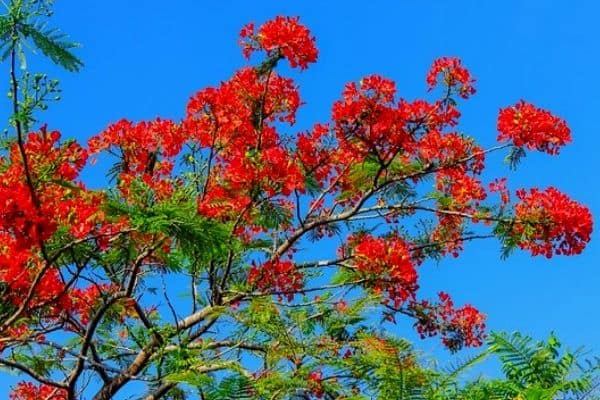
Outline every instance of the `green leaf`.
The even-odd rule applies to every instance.
[[[40,50],[56,64],[72,72],[76,72],[80,70],[84,63],[68,50],[79,47],[77,43],[66,40],[65,35],[56,30],[43,31],[43,29],[30,24],[24,24],[19,27],[22,34],[26,37],[31,38],[36,47]]]
[[[481,353],[468,358],[462,361],[455,362],[448,367],[443,370],[444,374],[443,379],[439,382],[438,386],[438,390],[445,388],[450,384],[455,382],[458,377],[467,370],[472,368],[476,365],[484,360],[490,355],[490,351],[485,351]]]
[[[184,262],[187,256],[194,254],[197,262],[223,257],[232,244],[227,226],[211,219],[207,219],[199,215],[193,197],[184,189],[177,190],[169,199],[157,203],[151,199],[152,194],[141,182],[133,182],[132,187],[141,204],[127,204],[115,194],[109,199],[107,210],[109,215],[118,217],[124,215],[130,219],[133,227],[140,232],[146,233],[165,234],[174,240],[174,244],[182,253],[175,252],[171,258],[170,268],[177,270],[175,262]]]
[[[8,42],[9,42],[11,32],[13,25],[12,21],[11,20],[8,16],[4,15],[3,15],[1,16],[0,17],[0,41],[1,41],[3,45]]]
[[[200,388],[207,385],[211,383],[213,379],[209,375],[205,374],[200,374],[196,372],[192,371],[186,371],[184,372],[178,372],[172,373],[166,376],[165,379],[168,382],[181,383],[185,383],[195,387],[199,387]]]
[[[510,150],[508,155],[505,157],[504,162],[510,166],[508,167],[512,170],[516,170],[516,169],[518,165],[526,155],[525,151],[522,147],[514,146],[510,149]]]
[[[245,399],[255,399],[254,392],[255,392],[252,381],[249,378],[242,375],[232,375],[224,378],[214,387],[205,392],[203,398],[206,400],[231,400],[236,399],[240,400]]]

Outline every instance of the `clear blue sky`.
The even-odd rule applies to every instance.
[[[512,188],[554,185],[590,207],[597,223],[600,212],[600,181],[597,177],[600,143],[597,118],[600,113],[600,26],[597,21],[600,5],[596,0],[561,1],[557,0],[453,1],[444,0],[348,1],[244,1],[148,0],[142,1],[102,0],[58,1],[52,25],[60,27],[83,45],[78,53],[86,64],[82,73],[71,75],[41,65],[62,80],[63,100],[44,115],[51,128],[60,129],[65,136],[84,140],[119,118],[148,119],[158,116],[180,118],[189,96],[199,89],[226,79],[245,62],[236,43],[239,29],[249,21],[260,23],[276,15],[298,15],[316,36],[320,54],[318,63],[297,76],[306,105],[300,110],[297,131],[329,118],[332,101],[338,98],[344,83],[375,72],[395,80],[400,94],[410,99],[425,96],[424,76],[434,57],[448,55],[459,56],[477,79],[478,93],[463,106],[462,130],[476,138],[485,148],[495,144],[497,110],[524,98],[567,119],[575,141],[557,157],[529,154],[516,173],[511,173],[498,156],[488,158],[489,175],[508,176]],[[549,261],[518,252],[505,261],[500,260],[498,242],[468,244],[463,257],[422,268],[423,290],[432,293],[442,288],[453,294],[457,303],[470,302],[488,314],[491,330],[517,330],[542,338],[553,329],[569,346],[585,345],[600,353],[600,301],[599,228],[582,256],[555,258]],[[422,350],[438,352],[438,340],[417,343]]]

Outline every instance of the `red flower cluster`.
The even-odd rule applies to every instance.
[[[531,104],[522,100],[513,106],[500,110],[497,124],[497,128],[500,133],[497,140],[503,142],[505,141],[510,142],[519,147],[525,146],[531,150],[536,149],[552,155],[559,153],[560,148],[571,141],[570,129],[562,118],[555,116],[548,111],[538,108]]]
[[[429,253],[459,255],[469,219],[493,220],[492,207],[481,206],[487,194],[478,177],[484,167],[484,151],[469,138],[455,132],[460,114],[451,94],[467,98],[475,92],[473,77],[457,58],[436,59],[426,78],[431,91],[440,80],[447,88],[447,96],[435,102],[397,100],[394,82],[375,74],[345,86],[340,100],[333,104],[331,124],[320,124],[295,138],[279,133],[281,123],[294,124],[301,101],[297,84],[273,71],[278,61],[286,57],[292,67],[304,69],[318,58],[314,39],[297,18],[278,17],[255,30],[251,23],[240,32],[245,57],[260,49],[269,58],[258,68],[243,68],[222,84],[199,91],[190,99],[182,122],[158,119],[147,122],[118,121],[89,141],[89,152],[74,142],[60,143],[60,133],[45,130],[27,135],[24,146],[11,145],[7,159],[0,158],[0,282],[7,313],[28,302],[11,326],[4,326],[0,348],[8,348],[6,336],[21,340],[40,339],[39,325],[57,323],[80,334],[106,294],[117,290],[113,284],[100,282],[87,286],[82,275],[69,282],[79,264],[68,261],[69,269],[64,266],[62,248],[70,250],[84,241],[92,253],[110,250],[127,224],[126,217],[117,222],[107,219],[104,194],[89,190],[77,179],[90,153],[110,152],[120,157],[116,171],[123,200],[135,203],[138,182],[153,190],[152,201],[164,201],[184,185],[194,189],[200,216],[217,219],[244,244],[262,234],[278,244],[272,259],[248,269],[247,283],[262,294],[277,294],[290,300],[305,289],[304,275],[293,261],[293,252],[309,233],[316,239],[346,233],[357,220],[381,218],[390,223],[423,210],[437,216],[437,225],[417,250],[396,232],[384,238],[366,234],[351,234],[341,256],[353,268],[355,283],[382,296],[386,308],[415,316],[417,331],[423,336],[441,335],[444,344],[453,350],[482,344],[485,317],[469,304],[457,309],[448,295],[440,293],[438,302],[417,301],[418,277],[416,266]],[[578,254],[591,238],[592,220],[589,210],[552,188],[517,192],[515,220],[506,232],[518,245],[534,254]],[[572,138],[564,120],[523,101],[500,111],[498,122],[499,140],[554,154]],[[20,383],[11,394],[11,400],[39,399],[64,400],[66,393],[48,386]],[[163,234],[131,232],[123,249],[160,243],[162,254],[181,244]],[[322,372],[317,369],[307,377],[314,396],[322,396]],[[503,208],[511,201],[504,179],[493,182],[489,190],[500,192]],[[190,169],[176,177],[175,161],[181,161],[184,144],[191,149],[185,160]],[[435,193],[430,195],[416,185],[432,174],[435,178]],[[245,259],[254,256],[262,245],[257,241],[235,255]],[[116,305],[124,321],[132,304],[132,299]],[[347,312],[347,302],[343,298],[332,305],[340,313]],[[338,232],[336,222],[350,222]],[[504,208],[496,219],[504,223]],[[90,262],[104,262],[104,256]],[[143,260],[160,258],[154,254]],[[25,169],[22,152],[28,161]]]
[[[27,170],[23,167],[22,154],[16,143],[11,147],[8,160],[0,160],[0,269],[0,281],[10,288],[2,300],[19,307],[26,298],[29,302],[21,316],[27,317],[42,310],[46,319],[56,318],[63,312],[79,313],[75,305],[79,293],[65,289],[65,282],[55,265],[49,265],[41,253],[43,243],[52,239],[61,227],[60,235],[77,239],[93,238],[110,228],[111,224],[107,224],[101,206],[104,196],[100,193],[87,191],[83,184],[74,181],[87,161],[87,152],[74,142],[59,143],[60,135],[57,131],[50,132],[43,126],[39,132],[30,133],[23,147],[27,160]],[[36,286],[32,296],[28,296],[35,281]],[[35,198],[31,193],[35,189]]]
[[[347,152],[349,157],[354,157],[361,161],[368,154],[372,154],[383,161],[387,161],[402,150],[407,151],[412,148],[414,141],[410,131],[406,127],[408,121],[403,118],[408,112],[399,112],[398,108],[394,106],[395,86],[394,82],[376,75],[363,78],[358,85],[351,83],[347,84],[343,92],[341,100],[333,104],[332,118],[335,122],[335,132],[342,151]]]
[[[463,247],[463,232],[466,222],[462,216],[449,214],[442,212],[447,210],[451,212],[455,211],[472,214],[476,212],[478,205],[488,196],[485,190],[482,186],[480,180],[467,174],[464,168],[442,169],[436,173],[436,188],[443,197],[439,202],[438,208],[442,211],[437,213],[438,219],[438,223],[430,237],[433,242],[437,243],[442,254],[451,254],[456,258]],[[472,222],[477,222],[476,218]]]
[[[427,75],[426,80],[430,90],[434,88],[437,84],[439,75],[443,73],[443,83],[447,86],[449,90],[453,90],[465,99],[476,92],[476,91],[473,85],[475,81],[467,69],[462,66],[460,59],[453,57],[443,57],[435,60]]]
[[[274,292],[278,293],[279,297],[285,297],[290,301],[293,299],[294,295],[302,290],[303,286],[303,275],[296,268],[293,262],[287,260],[285,261],[278,260],[274,261],[268,261],[259,266],[254,265],[250,268],[247,279],[249,283],[256,286],[259,290],[269,292]]]
[[[183,125],[193,141],[197,142],[201,148],[210,148],[211,168],[208,172],[205,192],[199,200],[199,210],[203,215],[222,218],[238,217],[241,212],[246,223],[252,223],[252,213],[246,213],[253,202],[258,201],[258,195],[265,195],[270,198],[280,195],[288,196],[295,190],[304,190],[304,176],[291,151],[285,148],[279,135],[273,124],[279,121],[293,123],[300,101],[296,86],[290,80],[273,73],[267,77],[250,68],[245,68],[235,74],[231,80],[223,83],[217,88],[211,88],[200,91],[190,99]]]
[[[104,131],[89,140],[89,151],[93,154],[103,151],[118,151],[121,159],[118,173],[121,183],[120,188],[124,195],[128,196],[132,181],[138,178],[155,191],[157,198],[165,198],[172,193],[172,184],[168,178],[173,168],[173,158],[179,154],[186,139],[180,126],[171,121],[158,118],[154,121],[134,123],[124,119],[112,124]]]
[[[35,291],[35,295],[29,304],[29,309],[33,310],[37,306],[50,302],[55,306],[57,301],[62,300],[61,303],[65,302],[66,298],[57,298],[61,294],[64,286],[56,269],[51,269],[45,270],[44,265],[38,256],[33,254],[29,251],[22,250],[18,255],[10,251],[13,249],[6,249],[0,256],[0,281],[6,284],[11,289],[4,296],[3,301],[12,303],[16,306],[19,306],[27,296],[32,285],[38,275],[40,276],[37,290]],[[1,246],[12,245],[3,234]],[[51,312],[56,310],[53,306]],[[62,305],[57,308],[60,310]]]
[[[417,331],[422,338],[441,334],[443,344],[452,351],[456,351],[465,346],[476,347],[481,346],[485,337],[485,316],[469,304],[457,309],[454,308],[454,304],[450,296],[447,293],[441,292],[438,295],[441,303],[431,303],[427,301],[412,304],[411,306],[417,318],[416,327]]]
[[[367,235],[349,237],[349,242],[352,247],[353,264],[359,274],[367,281],[366,285],[372,288],[377,292],[385,292],[389,300],[393,302],[394,307],[400,307],[407,299],[414,299],[415,293],[418,288],[417,280],[418,276],[410,254],[409,244],[399,237],[379,238]]]
[[[136,123],[123,119],[111,125],[104,131],[90,139],[88,143],[90,152],[95,153],[117,147],[122,153],[123,160],[127,164],[124,168],[131,172],[143,173],[147,170],[150,155],[156,153],[160,156],[167,157],[172,157],[178,154],[181,150],[185,138],[179,126],[172,121],[158,118],[153,121]]]
[[[395,85],[393,81],[374,75],[363,78],[358,84],[352,83],[347,84],[342,95],[342,99],[333,104],[332,116],[336,145],[330,153],[330,164],[335,172],[331,180],[336,181],[341,192],[350,194],[341,204],[351,204],[362,195],[362,189],[366,183],[352,173],[354,167],[367,159],[377,162],[384,168],[395,163],[408,166],[412,163],[421,163],[426,165],[436,162],[452,164],[461,162],[462,157],[469,157],[468,161],[463,162],[469,170],[479,171],[482,167],[483,156],[471,154],[480,150],[470,141],[455,134],[441,134],[445,129],[456,125],[460,114],[452,103],[441,101],[431,103],[421,100],[410,102],[403,100],[395,101]],[[393,178],[396,174],[400,175],[407,170],[387,168],[385,172],[385,178]],[[420,179],[416,174],[412,180],[416,182]]]
[[[43,384],[37,386],[29,382],[21,382],[10,392],[9,397],[10,400],[67,400],[67,394],[66,390]]]
[[[440,197],[438,204],[439,209],[454,212],[475,213],[481,201],[486,200],[487,194],[480,181],[476,176],[482,172],[485,158],[483,150],[469,138],[453,132],[443,134],[435,129],[426,133],[420,140],[418,146],[419,158],[424,162],[442,167],[435,173],[435,187]],[[438,223],[431,234],[431,240],[439,245],[442,254],[451,254],[456,258],[463,247],[462,237],[466,219],[460,216],[439,212],[438,217]]]
[[[0,231],[8,234],[5,239],[11,241],[11,244],[18,249],[27,249],[33,246],[39,245],[40,241],[47,239],[53,234],[56,229],[56,223],[50,219],[48,215],[37,209],[31,196],[30,190],[27,184],[23,182],[16,182],[9,180],[0,183]]]
[[[296,146],[297,157],[303,168],[305,175],[314,177],[320,187],[323,187],[324,183],[332,170],[333,158],[332,151],[330,147],[326,145],[325,141],[329,136],[330,130],[328,125],[316,124],[310,132],[299,134],[297,139]]]
[[[485,155],[482,148],[475,144],[472,138],[466,137],[455,132],[444,134],[437,130],[431,130],[422,136],[417,145],[419,157],[424,163],[433,163],[466,172],[472,172],[478,175],[484,168]]]
[[[566,195],[551,187],[544,190],[532,189],[528,192],[523,189],[517,191],[516,195],[520,201],[515,205],[515,212],[516,222],[512,227],[510,235],[519,239],[517,243],[522,249],[527,249],[534,255],[544,255],[549,258],[554,254],[572,255],[581,253],[590,240],[592,231],[592,216],[588,208],[572,200]]]
[[[438,220],[437,224],[430,235],[430,239],[440,250],[440,255],[445,255],[449,254],[456,258],[464,248],[463,237],[463,233],[465,229],[466,223],[461,216],[438,213]]]
[[[70,300],[69,309],[71,309],[74,314],[79,314],[80,322],[84,325],[88,324],[92,315],[95,306],[97,306],[102,295],[108,293],[112,293],[118,289],[114,284],[93,284],[84,289],[75,288],[70,291]]]
[[[309,63],[314,63],[317,59],[318,51],[315,45],[315,38],[310,36],[310,31],[304,26],[299,23],[299,17],[285,17],[279,16],[274,19],[267,22],[260,27],[255,34],[255,28],[253,23],[248,24],[241,30],[240,34],[244,57],[249,58],[252,52],[259,50],[265,50],[268,57],[278,53],[283,57],[285,57],[293,68],[298,67],[302,69],[306,69]]]
[[[462,168],[453,168],[439,171],[436,175],[436,189],[450,198],[454,209],[467,210],[472,210],[478,205],[480,201],[485,200],[487,194],[485,190],[482,186],[480,180],[472,176],[466,174]]]
[[[79,173],[85,165],[87,160],[88,154],[80,145],[73,141],[69,141],[57,148],[61,135],[58,131],[54,131],[48,132],[46,126],[42,126],[38,133],[29,133],[27,142],[24,146],[27,153],[29,169],[39,173],[45,168],[52,166],[51,170],[43,172],[51,172],[55,179],[73,180],[78,177]],[[21,154],[17,150],[15,145],[11,151],[11,159],[14,167],[22,167]]]
[[[388,162],[397,155],[401,155],[408,160],[411,156],[421,155],[432,158],[438,157],[447,160],[455,152],[468,149],[477,150],[467,139],[461,138],[456,134],[442,135],[443,129],[456,125],[460,114],[452,103],[440,101],[431,103],[421,100],[409,102],[403,99],[395,102],[395,85],[393,81],[374,75],[363,78],[358,85],[354,83],[347,84],[343,92],[341,100],[334,103],[332,114],[336,136],[341,149],[345,154],[345,159],[352,158],[359,162],[369,155],[373,155],[383,163]],[[422,143],[430,148],[421,149]],[[444,156],[443,152],[450,152]]]

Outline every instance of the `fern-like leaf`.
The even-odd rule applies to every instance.
[[[489,349],[481,353],[467,358],[454,363],[447,367],[442,369],[443,374],[441,379],[438,384],[438,388],[444,388],[448,385],[457,380],[461,374],[470,369],[484,360],[491,354]]]
[[[509,379],[523,384],[526,377],[533,374],[532,367],[532,361],[536,354],[532,338],[522,335],[519,332],[511,334],[501,333],[492,333],[489,340],[491,351],[498,355],[502,363],[502,367],[503,371]]]
[[[223,378],[214,388],[203,393],[204,394],[203,398],[207,400],[243,400],[256,398],[254,395],[255,390],[250,379],[242,375],[234,375]]]
[[[505,158],[504,160],[506,164],[508,164],[510,169],[515,171],[518,165],[526,155],[526,154],[523,148],[515,146],[510,149],[509,153]]]
[[[0,16],[0,42],[2,42],[2,45],[9,41],[12,27],[12,23],[8,16],[2,15],[4,16]]]
[[[48,57],[56,64],[72,72],[76,72],[80,70],[83,65],[82,61],[68,50],[79,47],[78,44],[67,40],[65,35],[56,30],[52,30],[44,31],[44,27],[40,27],[30,24],[24,24],[19,27],[22,34],[26,37],[31,39],[35,45],[42,53]]]

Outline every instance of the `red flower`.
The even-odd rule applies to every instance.
[[[417,319],[415,324],[417,331],[422,338],[433,336],[441,333],[442,343],[452,351],[456,351],[464,347],[478,347],[482,345],[485,337],[485,316],[472,306],[468,304],[460,308],[456,309],[450,295],[442,291],[438,295],[440,303],[431,303],[427,301],[416,302],[410,305]]]
[[[369,285],[377,292],[387,292],[388,299],[393,302],[395,307],[401,306],[407,299],[414,298],[415,292],[418,288],[417,281],[418,276],[409,251],[409,244],[399,237],[379,238],[368,235],[352,236],[348,241],[353,245],[352,252],[355,269],[369,281]]]
[[[468,70],[462,66],[460,59],[453,57],[443,57],[435,60],[426,77],[427,82],[430,90],[437,84],[438,75],[443,74],[443,83],[451,90],[455,90],[459,95],[465,99],[476,92],[475,88],[473,86],[475,81],[471,76]]]
[[[395,104],[395,82],[377,75],[372,75],[361,79],[358,85],[353,82],[346,85],[342,94],[342,99],[334,103],[332,110],[332,118],[335,123],[335,133],[341,149],[346,155],[346,159],[354,158],[361,160],[369,154],[375,155],[382,160],[389,160],[402,151],[412,151],[414,144],[414,137],[409,126],[413,123],[412,109],[408,110],[404,103]]]
[[[455,209],[470,209],[478,205],[480,201],[485,199],[487,195],[479,180],[476,178],[466,174],[462,168],[454,168],[452,169],[446,169],[439,171],[436,175],[436,189],[449,196],[453,204]]]
[[[304,168],[306,175],[313,175],[321,188],[332,169],[332,152],[325,142],[329,137],[329,126],[326,125],[316,124],[310,132],[306,133],[300,133],[297,138],[296,145],[297,158]],[[321,200],[319,208],[323,203]]]
[[[561,146],[571,142],[571,136],[569,128],[564,120],[552,114],[548,111],[538,108],[531,104],[522,100],[513,106],[500,110],[497,124],[497,128],[500,133],[498,136],[498,141],[503,142],[511,142],[516,146],[520,147],[525,146],[529,149],[543,151],[551,155],[558,154]]]
[[[444,165],[455,165],[459,168],[469,170],[477,174],[481,173],[484,167],[485,156],[482,149],[474,143],[473,139],[459,134],[455,132],[444,134],[437,130],[431,130],[422,136],[418,144],[418,154],[423,161],[427,163],[436,163]],[[469,162],[461,163],[460,160],[470,158]]]
[[[516,222],[512,227],[510,234],[518,239],[517,244],[523,249],[528,249],[534,255],[542,254],[549,258],[554,254],[572,255],[581,253],[590,240],[593,226],[592,216],[588,208],[572,200],[566,195],[551,187],[542,191],[538,189],[532,189],[528,192],[523,189],[518,190],[516,194],[520,201],[515,207]]]
[[[309,30],[298,22],[299,17],[286,17],[278,16],[275,19],[268,21],[259,28],[256,34],[253,23],[247,24],[240,32],[240,42],[242,46],[244,56],[249,58],[252,52],[259,50],[265,50],[268,56],[271,56],[280,51],[281,56],[287,59],[292,68],[299,67],[302,69],[306,69],[309,63],[314,63],[318,55],[318,51],[315,45],[315,39],[311,35]]]
[[[267,291],[280,292],[279,297],[284,297],[291,301],[296,293],[302,290],[303,284],[303,275],[299,272],[291,261],[283,261],[277,260],[275,261],[268,261],[260,266],[253,265],[249,271],[247,279],[249,283],[255,285],[260,290]]]
[[[44,384],[37,386],[29,382],[21,382],[10,392],[9,397],[10,400],[67,400],[67,394],[66,390],[54,387]]]
[[[93,284],[84,289],[75,288],[71,290],[69,295],[70,299],[70,307],[73,313],[79,314],[82,325],[87,325],[94,310],[94,307],[97,305],[103,294],[110,293],[116,291],[117,289],[116,285],[112,284]]]

